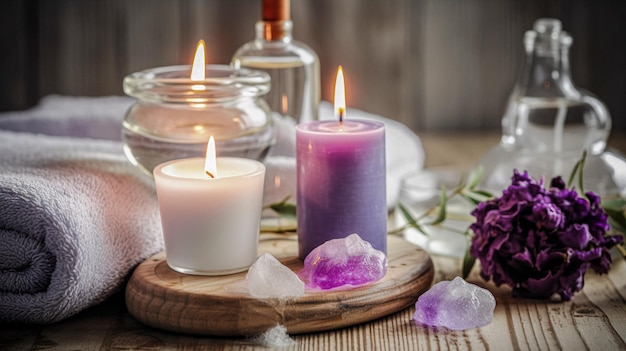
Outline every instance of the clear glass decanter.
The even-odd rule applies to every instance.
[[[294,40],[292,36],[292,30],[293,24],[290,18],[289,0],[262,0],[262,20],[256,23],[256,38],[252,41],[245,44],[234,54],[230,65],[235,69],[242,67],[255,69],[267,72],[271,78],[271,91],[264,97],[272,110],[283,116],[288,116],[294,119],[296,123],[316,120],[318,115],[318,107],[320,99],[320,73],[319,60],[314,51],[307,46]]]
[[[484,187],[497,192],[507,187],[514,170],[527,171],[536,179],[542,176],[547,183],[554,176],[560,175],[566,180],[575,164],[581,157],[584,150],[588,152],[584,174],[584,187],[601,195],[616,195],[626,191],[626,164],[622,156],[615,152],[605,149],[611,126],[610,114],[605,105],[590,93],[576,87],[572,80],[569,65],[569,49],[573,41],[571,36],[561,28],[561,21],[546,18],[535,21],[533,29],[525,33],[524,42],[526,54],[521,74],[510,96],[502,121],[503,133],[500,144],[488,152],[480,162],[485,169]]]

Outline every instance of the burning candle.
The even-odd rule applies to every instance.
[[[299,255],[302,260],[311,250],[329,240],[346,237],[353,233],[357,233],[377,249],[386,252],[386,229],[387,219],[385,159],[385,135],[384,124],[375,121],[355,120],[346,119],[345,93],[342,70],[340,66],[337,76],[335,88],[335,111],[338,121],[318,121],[300,124],[296,128],[297,160],[297,208]]]
[[[174,159],[203,156],[209,136],[215,135],[219,156],[253,158],[262,161],[276,140],[276,132],[272,125],[271,112],[263,97],[270,89],[270,76],[265,72],[246,69],[234,69],[226,65],[206,64],[205,41],[199,40],[191,66],[183,65],[152,68],[132,74],[124,78],[124,92],[138,100],[129,108],[122,124],[122,139],[125,153],[129,160],[150,176],[158,164]]]
[[[259,227],[265,171],[264,164],[251,159],[226,157],[216,158],[214,140],[212,136],[208,143],[206,158],[191,158],[175,160],[160,164],[153,170],[164,235],[166,258],[168,265],[173,269],[181,273],[201,275],[217,275],[228,274],[246,270],[257,257]]]

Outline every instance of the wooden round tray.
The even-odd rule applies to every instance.
[[[307,292],[301,297],[284,300],[274,298],[258,299],[248,294],[244,284],[246,272],[231,275],[212,277],[187,275],[176,272],[168,267],[163,251],[141,263],[134,272],[126,288],[126,304],[131,315],[144,324],[160,329],[191,334],[226,336],[246,336],[260,334],[278,324],[284,325],[290,334],[313,332],[340,328],[377,319],[401,310],[413,304],[421,294],[429,288],[434,276],[434,269],[430,258],[426,252],[398,237],[389,236],[388,251],[389,268],[385,277],[378,282],[352,290]],[[302,261],[297,258],[297,242],[295,236],[271,235],[263,234],[259,247],[259,253],[269,252],[296,273],[303,268]]]

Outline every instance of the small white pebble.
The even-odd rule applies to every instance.
[[[266,347],[276,348],[279,347],[286,347],[295,344],[295,341],[288,336],[286,326],[278,324],[277,325],[268,330],[264,333],[255,337],[253,341]]]

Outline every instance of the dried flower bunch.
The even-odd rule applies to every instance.
[[[541,181],[537,182],[525,172],[521,174],[515,170],[510,187],[504,190],[502,196],[480,203],[471,214],[477,219],[470,227],[474,234],[469,253],[481,261],[481,276],[486,280],[492,279],[497,285],[506,284],[512,287],[514,296],[545,299],[557,294],[565,301],[571,299],[583,286],[583,275],[589,266],[599,273],[607,273],[611,266],[610,248],[622,241],[622,236],[605,236],[609,228],[607,217],[600,204],[600,198],[591,192],[586,193],[586,198],[580,197],[574,189],[568,189],[560,176],[553,179],[546,190]]]

